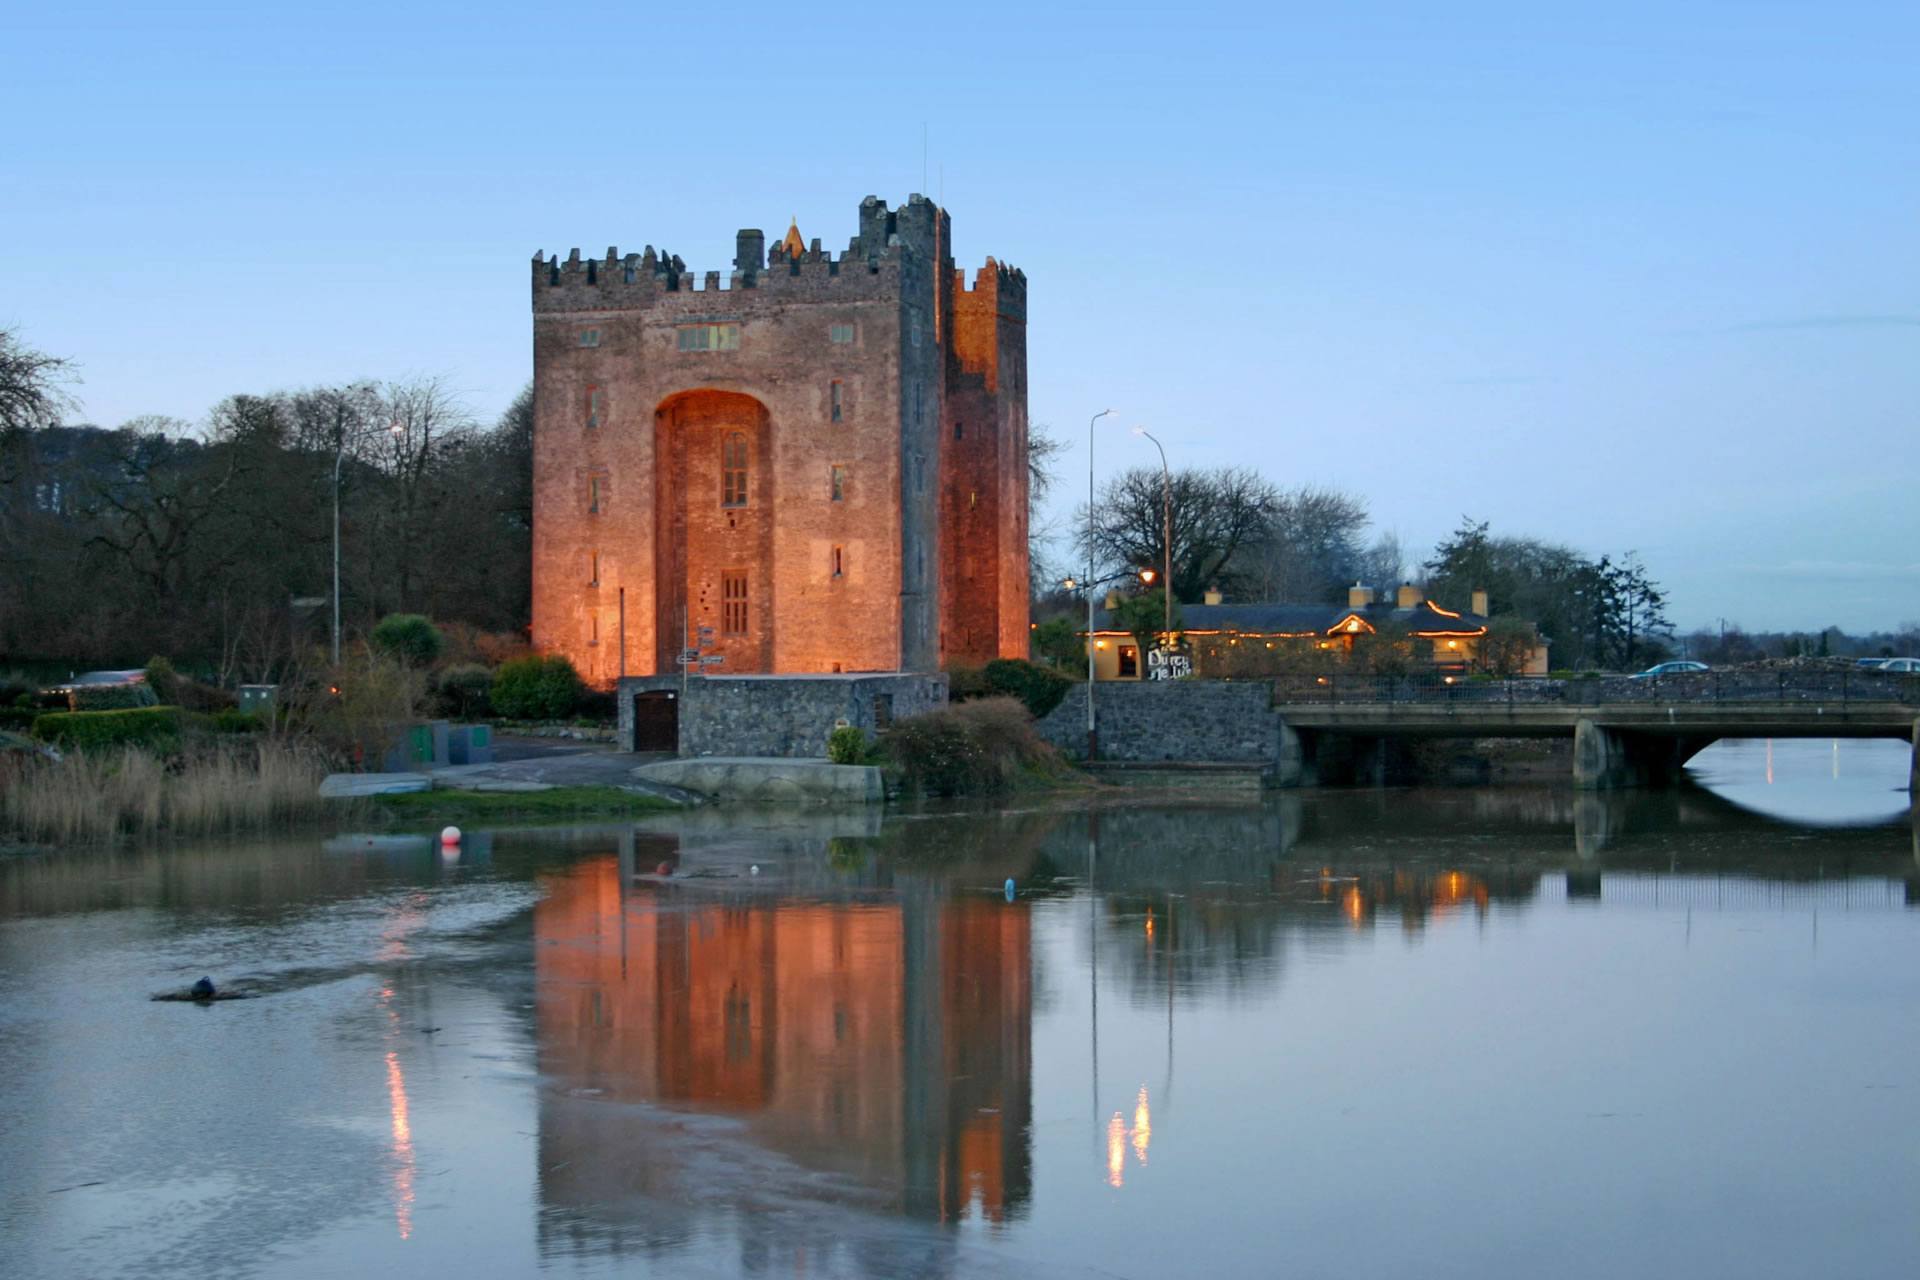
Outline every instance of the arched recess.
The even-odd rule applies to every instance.
[[[674,672],[682,650],[694,647],[701,627],[712,631],[704,650],[724,656],[721,673],[750,673],[771,671],[774,627],[772,573],[773,498],[771,422],[765,405],[749,395],[715,390],[689,390],[665,398],[655,413],[655,598],[659,672]]]

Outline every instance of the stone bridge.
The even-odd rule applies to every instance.
[[[1819,669],[1790,673],[1702,673],[1651,679],[1620,677],[1478,681],[1429,677],[1302,676],[1266,681],[1196,681],[1154,685],[1109,683],[1096,686],[1100,756],[1112,760],[1229,760],[1249,764],[1265,762],[1278,785],[1382,780],[1395,745],[1424,738],[1571,737],[1575,785],[1587,788],[1657,785],[1676,779],[1686,760],[1721,738],[1891,738],[1915,745],[1914,780],[1920,784],[1920,678]],[[1085,690],[1075,689],[1041,729],[1072,755],[1085,755]]]

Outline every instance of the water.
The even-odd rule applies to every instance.
[[[811,815],[777,823],[712,812],[599,831],[482,833],[451,858],[424,839],[338,839],[14,860],[0,874],[0,1274],[10,1277],[471,1275],[860,1276],[1907,1276],[1919,1241],[1920,839],[1905,806],[1906,752],[1887,743],[1722,744],[1695,762],[1706,788],[1587,797],[1552,788],[1280,794],[1260,805],[1036,802],[999,814]],[[145,999],[206,972],[261,993],[206,1008]]]

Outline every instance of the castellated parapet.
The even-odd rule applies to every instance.
[[[770,245],[761,229],[739,231],[731,272],[695,272],[670,251],[534,257],[531,272],[535,366],[534,644],[567,655],[590,681],[675,672],[687,650],[721,658],[725,673],[926,670],[1028,653],[1026,287],[1024,274],[991,258],[970,277],[952,263],[949,213],[918,194],[896,209],[868,196],[845,254],[835,258],[793,228]]]

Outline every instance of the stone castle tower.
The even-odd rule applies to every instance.
[[[540,651],[567,655],[590,682],[677,671],[676,657],[706,630],[727,674],[930,670],[1028,653],[1026,277],[990,259],[970,282],[953,266],[949,214],[917,193],[896,211],[872,196],[860,203],[858,233],[837,260],[792,228],[768,253],[761,230],[739,231],[733,273],[694,275],[675,254],[533,257],[535,405],[532,641]]]

